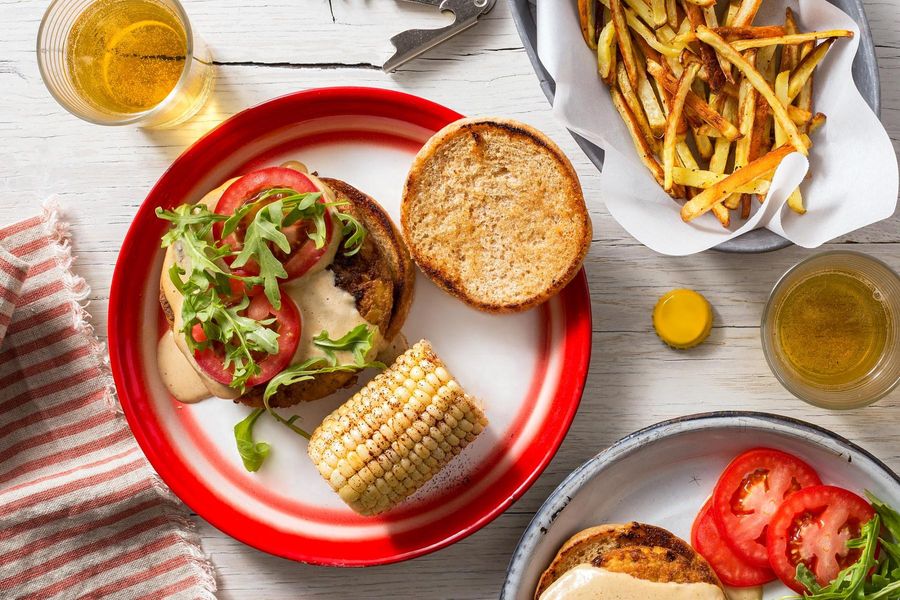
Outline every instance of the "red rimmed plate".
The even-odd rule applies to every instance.
[[[157,373],[156,344],[164,321],[158,305],[158,286],[162,256],[158,243],[167,226],[156,218],[153,210],[196,200],[228,178],[257,167],[297,159],[321,174],[342,179],[375,197],[397,220],[400,194],[412,156],[434,132],[462,115],[444,107],[408,94],[369,88],[328,88],[283,96],[233,116],[192,146],[163,175],[140,208],[122,246],[112,282],[109,316],[109,343],[113,373],[123,409],[138,442],[160,476],[195,512],[229,535],[266,552],[309,563],[338,566],[362,566],[396,562],[434,551],[469,535],[499,515],[527,490],[553,457],[574,416],[581,396],[591,350],[590,300],[583,271],[559,296],[540,308],[519,315],[499,316],[476,312],[441,292],[419,273],[415,301],[403,332],[410,340],[429,339],[465,389],[483,400],[491,423],[487,430],[432,482],[395,510],[373,519],[357,516],[333,493],[306,456],[305,441],[269,419],[258,423],[254,437],[269,442],[274,449],[259,473],[244,472],[234,444],[232,428],[250,409],[228,401],[212,399],[188,406],[169,397]],[[309,430],[353,392],[349,390],[295,409]]]

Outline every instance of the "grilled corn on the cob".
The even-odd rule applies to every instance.
[[[434,352],[429,342],[422,340],[398,357],[392,366],[377,376],[349,400],[327,417],[312,435],[308,448],[309,456],[330,485],[353,510],[364,515],[374,515],[394,507],[426,483],[485,428],[487,419],[475,400],[463,391]]]

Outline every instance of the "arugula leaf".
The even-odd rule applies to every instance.
[[[342,223],[342,235],[343,239],[344,255],[348,257],[357,254],[361,249],[367,235],[367,231],[359,221],[351,215],[345,212],[335,211],[335,214]]]
[[[373,362],[362,364],[331,365],[325,358],[311,358],[301,363],[294,365],[283,371],[270,380],[266,387],[263,398],[267,406],[268,401],[277,391],[281,387],[312,379],[318,374],[338,372],[355,372],[367,368],[385,368],[381,362]]]
[[[336,340],[331,339],[326,329],[313,338],[313,343],[325,352],[331,365],[337,365],[336,351],[345,351],[353,353],[355,364],[360,367],[365,364],[365,357],[373,346],[375,329],[365,324],[360,324]]]
[[[271,448],[269,444],[265,442],[254,442],[252,430],[259,417],[266,412],[264,409],[256,409],[247,417],[234,426],[234,433],[236,444],[244,466],[247,471],[252,472],[256,472],[260,467],[269,454]]]

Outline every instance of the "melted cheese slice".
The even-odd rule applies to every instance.
[[[655,582],[637,578],[627,574],[614,572],[584,564],[575,567],[567,572],[544,591],[539,600],[726,600],[723,592],[719,587],[706,583],[692,583],[688,584]]]

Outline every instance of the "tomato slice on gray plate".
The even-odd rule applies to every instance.
[[[697,552],[705,558],[724,584],[736,587],[747,587],[760,585],[773,581],[776,577],[772,570],[766,567],[756,567],[745,562],[732,551],[721,535],[711,512],[712,502],[710,498],[700,510],[693,525],[691,533],[691,544]]]
[[[726,468],[715,487],[712,497],[712,512],[719,530],[724,540],[737,556],[750,565],[763,568],[769,565],[766,543],[767,528],[772,517],[785,499],[802,488],[822,484],[813,468],[799,458],[781,451],[767,448],[756,448],[739,455]]]
[[[858,560],[861,550],[848,548],[847,541],[859,537],[862,525],[872,519],[875,513],[873,508],[865,499],[845,489],[833,486],[819,485],[803,489],[787,498],[772,518],[768,530],[767,550],[770,564],[779,578],[788,586],[801,593],[808,591],[795,578],[797,566],[802,562],[813,572],[820,585],[827,585],[845,568]]]

